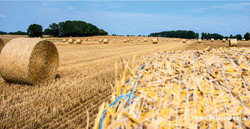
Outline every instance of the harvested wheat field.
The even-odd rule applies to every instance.
[[[238,41],[237,48],[229,48],[228,42],[216,41],[212,42],[208,41],[203,41],[199,43],[189,40],[184,44],[180,41],[182,40],[159,38],[158,44],[152,44],[152,42],[144,42],[145,38],[149,41],[153,38],[147,37],[131,37],[109,36],[93,36],[95,37],[82,37],[82,44],[68,44],[68,42],[62,42],[62,38],[45,38],[54,43],[58,49],[60,62],[58,72],[59,76],[54,80],[34,85],[28,85],[7,83],[0,77],[0,128],[87,128],[85,127],[93,128],[99,110],[99,106],[103,103],[109,104],[118,97],[111,93],[123,93],[115,91],[117,87],[116,82],[123,78],[123,71],[128,63],[127,71],[133,70],[136,75],[142,75],[138,73],[142,60],[147,65],[141,70],[145,71],[148,67],[149,75],[155,74],[151,85],[155,86],[151,88],[156,88],[157,84],[157,79],[165,79],[159,72],[160,67],[164,68],[168,65],[155,65],[154,69],[150,68],[150,59],[153,62],[158,61],[158,64],[163,63],[163,59],[167,60],[170,56],[177,58],[173,52],[182,55],[178,57],[177,63],[168,67],[174,69],[173,72],[183,72],[179,66],[181,62],[189,62],[184,60],[189,59],[190,64],[183,65],[182,68],[190,75],[189,79],[180,73],[182,81],[180,86],[176,77],[172,78],[167,76],[168,80],[172,80],[173,87],[164,88],[158,84],[158,92],[150,91],[151,95],[157,95],[156,98],[148,98],[147,102],[171,102],[167,96],[165,100],[154,101],[152,100],[163,98],[158,96],[162,92],[165,96],[167,90],[174,91],[167,95],[172,96],[172,100],[176,99],[176,92],[179,97],[179,103],[169,103],[168,107],[173,107],[170,110],[164,109],[170,116],[174,123],[169,122],[171,127],[174,125],[179,127],[180,123],[186,122],[184,118],[179,120],[177,124],[175,123],[176,115],[180,118],[184,117],[185,111],[183,107],[185,100],[185,85],[192,82],[192,76],[196,77],[201,76],[197,72],[204,72],[204,76],[208,75],[205,69],[199,69],[205,67],[203,64],[201,66],[192,64],[205,61],[198,58],[193,61],[192,52],[194,57],[199,55],[204,56],[203,51],[198,51],[195,53],[192,51],[177,51],[180,50],[202,50],[211,45],[211,52],[206,54],[213,54],[217,55],[210,58],[222,58],[223,54],[221,49],[217,48],[226,46],[225,53],[230,59],[235,60],[242,52],[247,56],[242,58],[241,64],[245,64],[249,63],[249,51],[250,41]],[[216,100],[220,97],[226,99],[232,99],[236,105],[234,109],[232,101],[225,100],[225,105],[228,106],[228,113],[235,113],[235,109],[239,112],[245,111],[240,116],[248,117],[246,110],[247,104],[246,100],[249,94],[246,87],[249,82],[249,78],[245,80],[243,88],[238,87],[239,82],[234,83],[238,90],[232,90],[232,97],[227,90],[227,85],[220,69],[216,69],[219,63],[209,64],[212,61],[208,61],[209,70],[211,74],[212,82],[208,79],[196,82],[197,84],[202,83],[215,85],[210,89],[205,89],[211,87],[203,87],[195,86],[190,84],[189,105],[190,114],[204,110],[203,114],[212,112],[214,107],[206,108],[206,103],[204,106],[203,101],[209,104],[216,102],[223,106],[223,99],[220,101],[211,101],[211,97],[210,90],[217,92],[213,94]],[[131,107],[137,99],[132,97],[127,109],[130,109],[122,115],[120,123],[129,118],[128,125],[142,127],[141,123],[137,124],[132,120],[136,111],[137,106]],[[246,71],[244,79],[250,76],[247,74],[248,66],[240,65],[236,65],[236,71],[228,72],[224,72],[226,77],[237,79],[238,70]],[[164,110],[155,103],[153,107],[145,103],[141,116],[150,110],[154,112],[154,116],[164,117],[162,113],[155,112]],[[205,123],[206,126],[213,126],[216,124],[224,128],[224,123],[202,122],[189,120],[192,126]],[[140,76],[141,82],[138,82],[137,88],[135,88],[133,96],[146,94],[139,92],[144,90],[142,86],[145,84]],[[156,126],[146,116],[144,122],[146,127]],[[217,115],[226,115],[224,108],[220,109],[215,105]],[[106,126],[113,125],[116,121],[112,119],[117,117],[115,111]],[[227,62],[221,62],[221,64],[233,69],[232,63],[228,62],[227,58],[223,58]],[[110,42],[107,44],[99,43],[100,39],[116,40],[116,42]],[[127,77],[122,79],[132,78],[128,86],[125,91],[130,94],[129,88],[135,76]],[[225,85],[221,90],[217,89],[216,81]],[[229,126],[239,127],[238,123],[229,121]],[[124,44],[124,39],[132,39],[134,40]],[[5,44],[11,39],[3,37]],[[192,67],[197,71],[192,75]],[[105,126],[107,120],[105,116],[103,127]],[[227,81],[231,88],[233,82]],[[134,66],[132,59],[136,55]],[[182,113],[178,114],[174,109],[177,109]],[[136,117],[137,122],[144,121]],[[123,103],[118,108],[124,109]],[[195,102],[199,105],[194,109]],[[192,98],[196,94],[196,101]],[[126,86],[123,81],[121,86]],[[222,68],[223,72],[228,68]],[[147,81],[147,75],[143,78]],[[123,62],[119,59],[123,57]],[[196,89],[193,93],[191,89]],[[245,127],[242,122],[241,127]],[[219,78],[212,77],[217,75]],[[235,94],[242,96],[236,97]],[[220,91],[224,94],[217,93]],[[185,83],[186,79],[189,83]],[[235,54],[231,51],[237,52]],[[141,39],[140,41],[135,39]],[[157,52],[155,56],[154,52]]]

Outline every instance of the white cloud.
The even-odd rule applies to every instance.
[[[73,6],[69,6],[68,10],[69,9],[70,10],[74,10],[75,8]]]
[[[43,6],[47,6],[49,4],[45,3],[42,3]]]
[[[4,14],[0,14],[0,18],[5,18],[6,16]]]

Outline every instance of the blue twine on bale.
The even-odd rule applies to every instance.
[[[133,89],[132,87],[130,94],[128,94],[122,95],[122,91],[120,92],[119,97],[117,97],[115,101],[108,106],[110,107],[114,105],[119,101],[121,102],[116,106],[115,107],[114,106],[112,110],[117,107],[122,103],[122,99],[123,97],[126,101],[127,99],[127,104],[125,108],[125,110],[130,102],[131,97],[136,98],[136,96],[132,96],[133,92],[134,92],[134,88],[136,84],[138,78],[138,74],[137,77],[133,85]],[[103,112],[100,123],[99,129],[102,129],[103,119],[104,121],[106,111],[108,110],[106,108]],[[145,64],[143,64],[140,70],[141,71],[144,67]],[[130,82],[129,78],[128,81],[126,83],[128,84]],[[128,97],[128,99],[125,98]]]

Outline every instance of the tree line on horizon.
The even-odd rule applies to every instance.
[[[50,24],[48,28],[46,28],[43,32],[43,28],[41,25],[37,24],[32,24],[28,27],[27,32],[18,31],[16,32],[11,32],[7,33],[7,32],[0,31],[0,34],[19,35],[27,35],[30,37],[41,37],[44,35],[49,35],[53,37],[68,37],[70,36],[75,37],[80,36],[78,37],[86,36],[105,35],[109,34],[108,33],[102,29],[100,29],[96,26],[90,23],[89,23],[82,21],[71,21],[70,20],[63,22],[59,22],[58,24],[54,23]]]
[[[153,37],[162,37],[177,38],[194,39],[198,39],[199,37],[199,33],[195,33],[194,31],[188,30],[190,31],[184,30],[178,30],[176,31],[165,31],[154,33],[152,33],[148,36]],[[209,39],[214,38],[215,40],[220,39],[221,41],[224,37],[225,39],[232,38],[238,38],[236,39],[240,40],[244,38],[246,40],[250,40],[250,35],[248,31],[244,36],[243,38],[241,34],[238,34],[234,36],[232,35],[228,36],[224,36],[220,34],[216,33],[208,33],[202,32],[201,35],[201,39]]]
[[[104,35],[108,35],[108,33],[102,29],[100,29],[94,25],[90,23],[87,23],[83,21],[71,21],[70,20],[63,22],[59,22],[58,24],[54,23],[50,24],[48,28],[46,28],[43,32],[43,28],[41,25],[37,24],[31,24],[27,30],[27,32],[18,31],[16,32],[11,32],[7,33],[7,32],[0,31],[0,35],[7,35],[5,34],[12,35],[29,35],[29,37],[41,37],[44,35],[49,35],[55,37],[68,37],[70,36],[75,37],[80,36],[78,37],[87,36]],[[152,37],[163,37],[176,38],[197,39],[199,38],[199,33],[195,33],[194,31],[188,30],[190,31],[184,30],[179,30],[175,31],[164,31],[156,33],[152,33],[147,36]],[[224,36],[220,34],[216,33],[208,33],[202,32],[201,35],[201,39],[209,39],[214,38],[215,40],[219,39],[221,40],[224,38],[228,39],[229,38],[236,38],[240,40],[244,38],[246,40],[250,40],[250,35],[248,31],[242,38],[242,34],[238,34],[234,36],[232,34],[229,36]]]

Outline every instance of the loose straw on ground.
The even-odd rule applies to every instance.
[[[110,104],[102,105],[97,116],[95,127],[99,128],[181,128],[246,128],[249,126],[250,116],[250,69],[249,64],[250,52],[250,48],[230,48],[210,49],[209,47],[203,50],[175,51],[168,51],[160,53],[155,53],[142,60],[136,67],[129,68],[127,64],[124,73],[116,87],[117,91],[112,94],[112,99]],[[125,74],[128,70],[132,72],[128,75]]]
[[[39,83],[50,79],[55,78],[58,66],[59,66],[59,55],[56,46],[51,42],[46,40],[42,40],[38,38],[17,38],[8,42],[5,47],[4,47],[0,56],[0,73],[4,80],[8,82],[14,83],[33,84]]]

